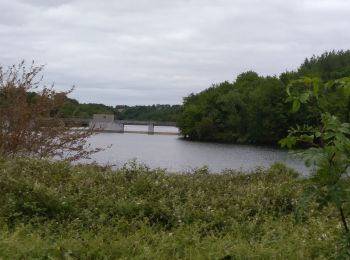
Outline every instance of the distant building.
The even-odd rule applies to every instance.
[[[113,122],[114,120],[114,115],[112,114],[94,114],[93,117],[93,121],[96,122]]]
[[[124,124],[115,122],[114,119],[114,115],[112,114],[95,114],[93,115],[93,119],[90,123],[90,126],[95,128],[94,129],[98,131],[115,132],[119,132],[123,133],[124,131]]]

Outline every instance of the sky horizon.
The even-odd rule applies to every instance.
[[[0,65],[6,67],[24,60],[30,63],[33,59],[36,65],[44,64],[44,81],[48,84],[54,82],[57,90],[66,90],[75,85],[75,91],[69,96],[83,103],[102,103],[108,105],[129,105],[182,104],[182,98],[192,93],[196,93],[225,80],[232,81],[242,72],[252,70],[261,75],[278,75],[287,70],[296,70],[305,59],[328,51],[349,49],[350,35],[346,33],[350,24],[350,0],[297,0],[293,1],[271,0],[262,1],[254,0],[180,0],[176,1],[164,0],[103,0],[99,1],[85,0],[0,0],[0,7],[3,12],[0,18]]]

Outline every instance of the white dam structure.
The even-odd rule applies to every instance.
[[[108,114],[94,114],[93,119],[89,121],[89,126],[94,128],[96,131],[117,133],[132,132],[152,134],[179,134],[176,133],[155,132],[155,126],[165,126],[176,127],[176,122],[170,122],[148,121],[126,120],[115,120],[114,115]],[[125,125],[140,125],[147,126],[147,131],[125,131]]]

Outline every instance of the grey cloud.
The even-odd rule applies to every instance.
[[[8,1],[0,0],[0,8],[7,11],[0,18],[0,56],[2,65],[10,65],[24,59],[29,61],[34,59],[38,64],[47,64],[44,77],[47,82],[54,81],[59,89],[69,88],[73,84],[78,86],[72,96],[83,102],[99,102],[113,105],[120,104],[180,103],[183,96],[205,89],[213,83],[233,79],[240,73],[247,70],[254,70],[262,74],[277,74],[288,69],[294,69],[307,57],[328,50],[349,48],[350,35],[345,33],[350,23],[350,2],[343,0],[326,1],[322,0],[300,0],[292,1],[270,0],[216,0],[120,0],[116,1],[70,0],[61,1],[49,0],[18,0]]]
[[[20,0],[21,3],[34,6],[45,7],[54,7],[58,6],[72,2],[74,1],[70,0],[28,0]]]

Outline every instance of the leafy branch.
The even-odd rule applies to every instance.
[[[348,98],[350,97],[350,78],[343,78],[329,81],[324,84],[320,78],[309,78],[305,77],[300,79],[293,81],[288,85],[287,90],[288,97],[287,102],[292,102],[292,111],[297,112],[303,104],[310,103],[316,105],[319,110],[322,111],[320,124],[316,126],[297,126],[289,130],[288,136],[280,141],[281,146],[290,149],[299,145],[303,145],[308,147],[307,149],[294,151],[294,153],[302,158],[307,166],[313,167],[309,186],[305,191],[297,214],[300,218],[310,202],[315,201],[320,209],[329,205],[333,205],[338,208],[342,224],[349,239],[349,229],[347,219],[350,199],[348,185],[348,170],[350,163],[350,124],[342,122],[334,115],[327,111],[327,99],[330,94],[339,91]]]

